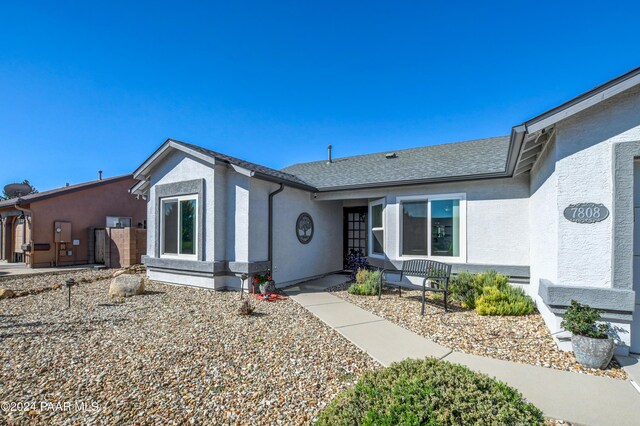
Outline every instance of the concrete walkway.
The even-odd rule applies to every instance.
[[[640,395],[631,382],[557,370],[466,354],[449,349],[379,317],[325,291],[329,287],[345,282],[345,276],[332,275],[319,279],[299,284],[285,289],[288,295],[324,322],[336,330],[383,365],[409,358],[435,357],[450,362],[465,365],[471,369],[496,378],[516,388],[531,402],[542,410],[547,416],[577,424],[588,425],[640,425]]]
[[[70,272],[80,270],[96,268],[104,268],[104,265],[81,265],[62,267],[34,268],[29,268],[23,263],[14,263],[0,262],[0,278],[5,277],[24,276],[28,275],[29,276],[44,274]]]

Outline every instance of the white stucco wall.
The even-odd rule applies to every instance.
[[[466,195],[466,263],[473,264],[529,266],[529,186],[527,176],[518,178],[497,179],[462,182],[455,182],[426,185],[345,191],[318,194],[318,199],[328,200],[333,199],[344,199],[346,203],[351,204],[348,200],[374,200],[384,197],[386,201],[385,214],[385,250],[389,260],[395,263],[400,263],[399,245],[398,197],[413,196],[430,196],[462,193]],[[459,263],[453,259],[450,263]]]
[[[528,289],[532,296],[537,296],[540,279],[547,279],[554,283],[557,281],[558,247],[558,224],[559,220],[558,195],[558,178],[555,172],[556,146],[555,138],[551,138],[530,173],[530,200],[529,204],[530,214],[530,285]]]
[[[550,280],[553,284],[565,286],[613,288],[612,276],[614,257],[613,219],[616,214],[615,206],[613,146],[618,143],[640,139],[640,89],[632,89],[556,124],[554,138],[547,146],[531,172],[531,195],[530,199],[531,225],[531,294],[536,297],[540,311],[552,333],[560,331],[561,317],[553,313],[542,303],[538,293],[538,285],[541,278]],[[611,215],[603,221],[593,224],[581,224],[572,222],[564,218],[563,211],[568,205],[583,202],[603,203],[609,210]],[[623,344],[629,345],[630,327],[627,321],[612,321]],[[560,347],[568,350],[572,347],[568,341],[561,341]]]
[[[556,128],[557,145],[558,213],[559,217],[558,238],[558,281],[564,285],[576,285],[612,288],[612,222],[612,216],[599,223],[587,225],[570,222],[562,217],[562,210],[570,204],[580,202],[591,202],[602,203],[614,214],[613,196],[612,145],[618,142],[640,139],[640,90],[636,89],[619,95],[558,124]]]
[[[320,275],[341,270],[343,266],[343,227],[342,206],[341,202],[317,202],[312,200],[310,193],[289,187],[285,187],[284,191],[274,197],[274,230],[273,275],[279,285],[301,279]],[[295,226],[298,216],[304,212],[310,213],[314,223],[314,236],[308,244],[301,244],[298,240],[296,235]],[[277,185],[271,185],[271,191],[277,189]]]
[[[214,175],[212,166],[205,163],[200,160],[180,152],[175,152],[169,156],[154,170],[150,180],[151,187],[147,205],[148,217],[147,244],[147,254],[153,257],[156,238],[155,231],[156,211],[155,186],[171,183],[181,182],[201,178],[205,180],[204,196],[205,202],[204,207],[205,227],[204,256],[203,260],[214,260],[215,238],[214,217],[211,213],[215,210],[213,191],[214,185]]]

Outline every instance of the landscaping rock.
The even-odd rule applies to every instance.
[[[14,297],[15,295],[14,291],[10,289],[0,288],[0,299],[8,299]]]
[[[144,293],[145,289],[143,277],[135,275],[123,274],[112,279],[109,290],[109,295],[112,297],[128,297]]]
[[[337,393],[353,385],[362,373],[380,367],[371,358],[291,299],[268,302],[250,299],[256,311],[252,316],[237,316],[239,299],[238,292],[211,291],[145,281],[147,296],[127,298],[125,304],[109,297],[106,291],[114,271],[110,269],[103,280],[73,287],[71,308],[67,309],[66,292],[48,292],[0,303],[0,324],[2,348],[0,355],[0,401],[34,401],[37,409],[0,412],[0,424],[18,425],[145,424],[177,425],[186,423],[200,425],[311,425],[318,414]],[[53,404],[78,401],[88,409],[40,409],[40,401]],[[16,279],[10,287],[17,290],[25,288],[28,282]]]
[[[529,315],[508,317],[479,315],[473,310],[463,310],[455,300],[449,304],[450,311],[445,313],[442,302],[429,294],[424,316],[420,315],[421,305],[421,291],[403,289],[401,298],[396,291],[384,291],[381,300],[374,296],[360,296],[347,293],[348,283],[331,289],[333,294],[398,325],[456,351],[510,361],[557,369],[625,380],[627,377],[625,372],[614,359],[606,370],[586,368],[577,363],[574,354],[559,349],[539,313]]]
[[[115,278],[124,274],[128,273],[127,270],[123,269],[121,269],[116,271],[115,271],[112,276],[114,278]]]

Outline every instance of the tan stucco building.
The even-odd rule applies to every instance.
[[[100,237],[100,230],[109,227],[129,227],[146,228],[146,201],[130,194],[128,190],[137,182],[130,174],[73,185],[35,194],[26,195],[18,198],[0,201],[0,260],[10,262],[24,262],[30,267],[42,267],[100,263],[100,250],[96,251],[96,236]]]

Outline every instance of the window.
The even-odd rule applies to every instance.
[[[412,202],[406,202],[402,203],[402,221],[403,225],[402,230],[402,255],[421,255],[426,256],[428,253],[428,201],[414,201]]]
[[[132,218],[130,217],[125,217],[107,216],[106,219],[106,227],[114,227],[118,228],[131,227],[132,222]]]
[[[465,197],[463,193],[454,195],[427,197],[405,197],[399,198],[400,226],[400,237],[399,252],[401,256],[411,256],[455,258],[464,260],[464,247],[465,237],[464,233],[465,221],[464,215],[465,205]]]
[[[442,256],[459,257],[460,253],[460,200],[435,200],[431,202],[431,256]]]
[[[371,236],[369,239],[369,255],[375,257],[384,257],[384,200],[382,199],[369,203],[370,215],[370,228]]]
[[[191,257],[195,257],[197,240],[196,236],[197,228],[197,201],[196,196],[182,196],[180,197],[174,197],[161,200],[161,228],[162,254],[172,256]]]

